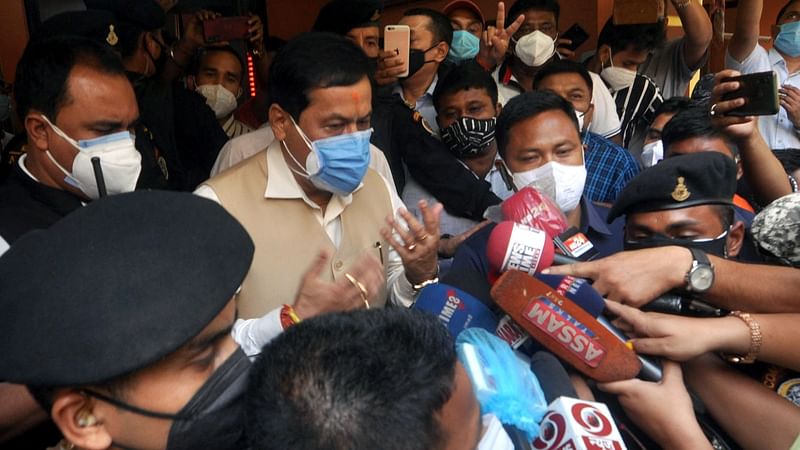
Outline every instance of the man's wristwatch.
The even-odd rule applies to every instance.
[[[693,248],[689,248],[693,259],[691,266],[685,277],[686,285],[686,291],[694,293],[703,293],[707,291],[712,287],[715,277],[714,268],[705,252],[701,250]]]

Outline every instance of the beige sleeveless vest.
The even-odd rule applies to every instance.
[[[342,279],[350,266],[365,252],[372,252],[385,266],[389,247],[378,231],[386,225],[385,218],[394,213],[386,184],[377,172],[368,169],[361,188],[352,194],[352,203],[345,207],[341,215],[341,241],[338,250],[334,245],[308,205],[301,199],[284,199],[264,198],[268,175],[267,156],[268,148],[204,183],[212,188],[227,211],[242,223],[255,243],[255,255],[249,272],[244,281],[238,299],[239,317],[246,319],[260,317],[274,309],[293,302],[303,275],[321,249],[326,248],[333,255],[328,269],[324,274],[325,280]],[[385,284],[375,302],[375,306],[383,306],[387,299]],[[379,241],[382,249],[376,248]]]

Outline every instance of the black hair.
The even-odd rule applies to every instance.
[[[429,18],[430,22],[429,30],[433,35],[433,46],[441,42],[446,42],[449,47],[452,43],[453,29],[449,18],[440,12],[429,8],[414,8],[404,11],[403,17],[414,16],[425,16]]]
[[[22,122],[31,109],[43,112],[53,123],[62,106],[71,102],[68,91],[68,82],[69,76],[74,67],[80,65],[110,75],[126,76],[122,62],[118,55],[105,46],[86,38],[71,36],[55,36],[31,41],[25,49],[16,69],[14,92],[18,116]]]
[[[297,121],[302,111],[306,109],[309,103],[308,94],[312,89],[345,86],[351,86],[368,77],[370,73],[369,61],[363,50],[344,37],[331,33],[310,32],[301,35],[289,41],[277,54],[270,67],[269,75],[268,96],[271,102],[277,104]]]
[[[734,208],[729,205],[708,205],[712,207],[715,213],[718,217],[722,226],[723,231],[727,230],[734,224],[735,216]]]
[[[112,398],[124,401],[130,385],[132,374],[126,374],[105,382],[96,384],[89,386],[71,387],[79,391],[83,388],[108,394]],[[39,386],[27,385],[26,388],[39,406],[49,414],[53,404],[56,391],[65,387]]]
[[[691,107],[676,114],[671,120],[667,122],[662,131],[662,140],[665,154],[670,154],[669,150],[672,145],[678,142],[693,138],[716,139],[721,139],[726,142],[732,153],[733,158],[737,156],[736,148],[729,141],[727,135],[713,126],[707,108],[700,106],[691,106]]]
[[[666,39],[666,25],[663,20],[656,23],[649,24],[615,25],[610,17],[609,18],[599,34],[597,45],[598,50],[603,45],[608,45],[613,53],[627,50],[631,45],[635,51],[652,51],[662,46]]]
[[[653,118],[657,117],[663,114],[677,114],[690,108],[699,106],[695,101],[687,97],[676,96],[665,100],[662,104],[658,106],[654,113]]]
[[[439,448],[444,438],[438,414],[454,392],[456,358],[453,341],[445,327],[432,314],[405,308],[386,308],[322,315],[302,322],[290,328],[264,347],[250,374],[246,411],[246,431],[251,449],[334,450],[358,449],[419,450]]]
[[[557,0],[518,0],[509,8],[507,17],[508,19],[507,23],[511,23],[520,15],[524,13],[524,11],[531,10],[552,12],[555,18],[556,26],[558,26],[560,11],[560,6]]]
[[[568,101],[553,93],[545,91],[531,91],[512,98],[503,108],[497,120],[495,135],[501,157],[505,157],[506,146],[510,138],[511,128],[518,123],[545,112],[554,110],[564,112],[573,124],[577,132],[580,133],[578,122],[573,107]]]
[[[537,72],[533,81],[533,89],[535,90],[539,89],[539,84],[547,77],[564,73],[572,73],[580,75],[588,85],[590,96],[592,93],[593,85],[593,81],[587,69],[581,64],[577,62],[569,60],[557,58],[552,58],[549,62],[543,65]]]
[[[205,47],[198,52],[189,68],[188,73],[197,76],[199,72],[204,57],[212,53],[227,53],[235,57],[241,68],[242,77],[244,77],[246,73],[246,66],[244,60],[240,54],[230,45],[226,45],[222,46],[211,46]]]
[[[498,102],[498,94],[497,85],[489,73],[473,60],[469,60],[453,68],[437,85],[433,95],[434,106],[438,110],[441,99],[445,96],[470,89],[483,89],[492,101],[492,106],[495,107]]]
[[[776,24],[780,21],[781,17],[785,14],[788,9],[792,4],[797,2],[800,1],[800,0],[789,0],[779,11],[775,22]]]

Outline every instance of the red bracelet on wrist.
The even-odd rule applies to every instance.
[[[284,304],[280,312],[280,322],[283,329],[285,330],[294,325],[300,322],[301,320],[297,315],[292,306]]]

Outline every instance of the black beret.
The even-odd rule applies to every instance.
[[[41,39],[63,35],[84,37],[97,42],[109,44],[112,48],[116,45],[114,37],[118,26],[115,16],[109,11],[90,10],[88,11],[70,11],[58,14],[43,22],[34,35],[34,39]]]
[[[48,229],[29,233],[17,241],[0,259],[0,380],[38,386],[76,386],[104,382],[148,366],[176,350],[194,337],[215,318],[232,297],[249,270],[255,247],[246,230],[217,203],[188,193],[141,191],[102,198],[72,213]]]
[[[379,26],[378,21],[383,10],[383,5],[381,0],[333,0],[322,7],[311,31],[328,32],[344,35],[354,28],[370,26]]]
[[[628,183],[615,202],[610,211],[607,220],[610,224],[616,217],[632,213],[684,208],[708,204],[733,205],[732,201],[737,185],[737,167],[732,158],[717,152],[701,152],[666,158],[654,166],[646,169]]]
[[[166,17],[164,10],[153,0],[83,0],[88,10],[102,10],[112,12],[118,20],[134,26],[144,31],[151,31],[161,28],[165,25]]]

